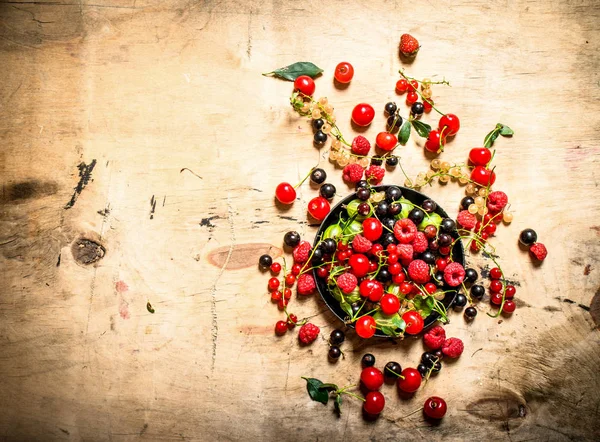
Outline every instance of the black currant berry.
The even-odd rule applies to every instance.
[[[375,359],[374,355],[368,353],[364,355],[363,356],[361,362],[363,368],[370,367],[375,365]]]
[[[441,271],[437,271],[433,276],[433,282],[438,286],[443,286],[444,284],[444,273]]]
[[[388,156],[386,159],[386,165],[390,167],[395,167],[398,165],[399,161],[398,157],[391,155],[393,156]]]
[[[361,305],[357,304],[353,304],[352,307],[352,312],[353,316],[357,315],[361,309]]]
[[[388,212],[389,206],[389,205],[386,201],[382,201],[378,203],[378,204],[375,211],[376,216],[381,219],[381,218],[385,217]]]
[[[478,278],[478,274],[476,270],[472,268],[467,268],[465,271],[464,283],[474,283],[477,279]]]
[[[385,366],[384,371],[384,376],[389,379],[394,380],[398,378],[400,376],[402,369],[401,365],[397,362],[393,361],[389,361]]]
[[[438,358],[431,352],[424,352],[422,355],[421,359],[421,363],[430,368],[434,363],[438,361]]]
[[[287,246],[292,247],[296,247],[299,243],[301,239],[300,235],[298,232],[294,231],[288,231],[284,236],[284,242]]]
[[[315,248],[312,254],[312,261],[314,262],[318,262],[322,260],[324,255],[324,251],[323,251],[322,247],[318,246],[320,247]]]
[[[366,201],[370,198],[371,194],[369,190],[366,188],[360,188],[356,191],[356,195],[358,199],[362,201]]]
[[[393,233],[391,232],[387,232],[387,231],[382,234],[382,235],[380,240],[381,244],[386,249],[388,245],[396,243],[396,239]]]
[[[392,102],[388,102],[385,106],[385,111],[388,115],[392,115],[396,112],[397,108],[397,106],[396,104]]]
[[[449,246],[452,243],[453,239],[451,235],[444,233],[443,233],[439,235],[437,240],[440,246],[443,247]]]
[[[362,216],[367,216],[369,215],[371,211],[371,207],[368,203],[364,202],[362,203],[360,203],[357,207],[357,213]]]
[[[463,198],[460,203],[460,206],[462,210],[467,210],[469,206],[475,203],[473,198],[469,196],[467,196]]]
[[[328,353],[329,358],[336,360],[341,356],[341,351],[339,347],[334,345],[335,346],[331,346]]]
[[[383,218],[385,219],[381,220],[382,225],[386,227],[391,230],[393,230],[396,220],[392,218]]]
[[[529,246],[533,244],[537,241],[537,233],[532,229],[529,228],[524,230],[520,233],[519,239],[520,243],[526,246]]]
[[[368,188],[369,186],[368,182],[365,180],[361,180],[357,182],[355,186],[355,190],[357,190],[363,188]]]
[[[463,294],[462,293],[458,293],[455,298],[453,304],[453,310],[458,311],[462,310],[467,303],[467,297]]]
[[[473,298],[480,299],[484,296],[485,292],[485,288],[481,285],[473,285],[470,290],[470,293]]]
[[[402,117],[399,115],[392,115],[388,117],[387,122],[388,130],[391,132],[398,130],[402,125],[403,121]]]
[[[386,268],[382,268],[379,272],[376,279],[379,281],[383,283],[390,281],[392,279],[392,275],[390,273]],[[393,236],[392,232],[387,232],[389,233]],[[386,246],[392,243],[390,241]]]
[[[345,336],[344,332],[338,329],[332,331],[330,335],[330,339],[329,339],[331,344],[338,345],[345,341]]]
[[[321,168],[317,168],[312,171],[312,172],[310,176],[311,181],[316,184],[321,184],[326,180],[327,176],[326,172],[322,169]]]
[[[437,206],[435,202],[429,199],[427,199],[422,202],[421,207],[426,211],[424,212],[430,213],[434,212],[436,210]]]
[[[428,369],[424,364],[419,364],[417,367],[418,372],[420,373],[422,377],[425,377],[427,374],[429,370]]]
[[[336,241],[331,238],[326,238],[321,244],[323,250],[326,254],[331,255],[336,251],[337,245]]]
[[[456,222],[450,218],[444,218],[441,223],[440,226],[440,230],[445,233],[450,233],[456,229]]]
[[[408,218],[412,221],[417,225],[421,223],[423,220],[425,216],[425,211],[424,213],[421,209],[414,207],[410,212],[408,216]]]
[[[326,142],[328,137],[327,134],[326,134],[320,130],[318,130],[314,135],[314,143],[318,145],[322,145]]]
[[[321,129],[325,123],[325,121],[324,120],[319,118],[312,121],[312,126],[315,131],[317,131]]]
[[[383,162],[383,158],[380,156],[373,156],[371,159],[371,165],[376,165],[381,166]]]
[[[326,183],[321,186],[319,191],[321,196],[327,199],[332,199],[336,193],[336,189],[334,185],[329,183]]]
[[[389,205],[388,211],[388,215],[393,216],[395,216],[401,213],[402,209],[402,205],[398,203],[393,203]]]
[[[424,107],[423,103],[419,102],[415,102],[411,107],[411,113],[416,116],[418,116],[422,115],[424,111]]]
[[[400,188],[396,186],[391,186],[386,189],[385,195],[388,202],[392,202],[400,200],[402,196],[402,192]]]
[[[427,250],[421,254],[421,259],[428,264],[432,265],[435,264],[436,259],[436,255],[432,252],[428,250]]]
[[[465,319],[466,317],[469,321],[470,320],[474,319],[477,315],[477,310],[473,307],[469,307],[464,310]]]
[[[264,268],[267,268],[271,266],[273,261],[272,262],[272,258],[267,254],[263,254],[265,255],[260,256],[259,261],[259,265]]]

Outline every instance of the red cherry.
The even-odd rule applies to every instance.
[[[501,270],[497,267],[495,267],[491,269],[489,275],[491,279],[500,279],[502,278],[502,274]]]
[[[501,305],[502,301],[502,294],[498,292],[492,292],[490,298],[490,302],[495,305]]]
[[[383,231],[383,228],[381,223],[378,219],[374,218],[367,218],[362,222],[363,230],[363,236],[370,241],[375,241],[380,238]],[[372,253],[376,255],[375,248],[375,244],[372,249]],[[383,250],[383,247],[380,248]]]
[[[473,165],[478,166],[486,166],[490,162],[491,158],[491,152],[489,149],[481,147],[483,148],[472,148],[469,154],[469,159]]]
[[[426,416],[433,419],[439,419],[443,418],[447,411],[447,404],[442,398],[433,396],[429,398],[425,401],[423,410]]]
[[[401,79],[397,81],[396,86],[396,91],[400,93],[402,93],[406,92],[409,86],[408,81],[405,79]]]
[[[288,329],[288,326],[286,322],[284,321],[277,321],[276,325],[275,326],[275,333],[280,336],[286,333]]]
[[[510,300],[506,300],[502,308],[502,312],[504,313],[508,313],[509,314],[514,312],[516,308],[516,306],[514,302]]]
[[[422,378],[420,374],[417,369],[413,368],[405,368],[402,372],[400,377],[398,377],[397,384],[397,388],[402,391],[408,393],[412,393],[418,390],[421,384]]]
[[[385,406],[385,398],[381,392],[377,391],[371,391],[365,396],[365,400],[363,404],[363,408],[365,412],[372,415],[376,415],[381,413]]]
[[[429,134],[427,141],[425,144],[425,149],[431,152],[436,153],[443,151],[443,147],[446,141],[444,136],[442,137],[440,132],[436,130],[432,130]]]
[[[273,277],[274,278],[270,278],[268,282],[268,288],[272,291],[278,290],[280,283],[278,279]]]
[[[309,202],[308,207],[308,212],[317,220],[321,221],[329,214],[330,210],[330,205],[328,201],[323,197],[319,196],[314,198]]]
[[[353,108],[352,115],[352,121],[359,126],[368,126],[373,120],[375,115],[375,111],[371,105],[364,103],[360,103]]]
[[[496,177],[493,171],[482,166],[476,166],[471,173],[470,179],[481,186],[485,187],[493,185],[495,181]]]
[[[335,80],[343,84],[349,83],[352,79],[354,74],[354,68],[350,63],[346,62],[342,62],[337,65],[335,69],[334,76]]]
[[[380,132],[376,138],[376,143],[379,148],[385,151],[392,151],[396,147],[397,143],[397,139],[395,135],[388,132]]]
[[[406,103],[409,105],[411,105],[418,101],[419,95],[415,92],[409,92],[407,95],[406,99]]]
[[[369,260],[365,255],[361,254],[355,254],[350,257],[348,263],[352,269],[351,272],[358,278],[366,276],[369,271]]]
[[[371,366],[363,369],[360,376],[360,379],[363,384],[368,390],[373,391],[379,390],[384,382],[384,378],[383,374],[380,370],[376,368]]]
[[[383,295],[383,287],[380,282],[375,280],[365,279],[360,283],[359,287],[359,291],[362,297],[367,297],[373,302],[378,302]]]
[[[453,114],[445,114],[440,118],[438,128],[441,131],[443,131],[444,136],[453,136],[459,131],[460,127],[460,122],[457,116]]]
[[[371,338],[375,334],[376,328],[376,322],[374,318],[368,315],[364,315],[357,320],[355,326],[356,331],[359,337],[366,339]]]
[[[274,274],[278,274],[281,270],[281,264],[276,262],[274,262],[270,267],[271,272]]]
[[[402,317],[406,324],[405,332],[409,334],[416,334],[420,333],[423,329],[424,325],[424,321],[421,315],[417,311],[411,310],[403,314]]]
[[[398,312],[400,306],[400,302],[398,297],[392,294],[386,294],[381,298],[380,305],[381,309],[384,314],[388,315],[392,315]]]
[[[291,204],[295,201],[296,197],[296,192],[294,188],[290,183],[282,182],[276,187],[275,196],[281,203],[286,204]]]
[[[297,78],[294,82],[294,88],[300,92],[306,95],[310,96],[314,93],[315,89],[315,84],[312,78],[306,75],[302,75]]]
[[[516,293],[516,288],[512,285],[507,285],[505,291],[505,298],[508,299],[512,299]]]

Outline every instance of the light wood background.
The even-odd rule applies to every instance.
[[[599,73],[600,3],[593,1],[373,1],[365,2],[85,0],[81,1],[0,1],[0,269],[0,436],[7,440],[473,440],[542,441],[600,439],[600,324]],[[283,233],[294,228],[311,240],[316,228],[308,224],[305,207],[316,191],[305,183],[295,204],[285,211],[275,205],[272,192],[279,181],[296,182],[319,158],[307,121],[296,116],[287,103],[292,85],[259,74],[296,61],[310,60],[326,70],[317,83],[317,96],[329,96],[343,131],[351,138],[350,111],[360,100],[370,102],[379,112],[366,134],[372,140],[384,125],[383,104],[396,96],[399,36],[406,31],[418,37],[423,48],[407,71],[418,77],[445,76],[453,87],[435,87],[434,98],[442,110],[460,115],[462,128],[441,159],[460,162],[499,121],[515,129],[515,138],[497,140],[497,188],[508,192],[516,218],[510,228],[501,227],[494,241],[510,279],[518,280],[518,310],[510,319],[496,320],[486,317],[487,302],[471,326],[456,313],[446,331],[465,340],[466,352],[409,400],[399,398],[393,386],[384,387],[388,405],[377,422],[364,421],[358,401],[347,400],[341,418],[307,396],[302,375],[346,385],[358,381],[362,353],[374,352],[381,367],[388,359],[414,366],[423,350],[420,340],[361,342],[350,335],[343,347],[347,358],[329,365],[325,339],[300,349],[295,332],[275,338],[272,327],[282,316],[266,294],[267,277],[256,269],[257,256],[266,251],[280,255]],[[542,266],[534,266],[515,241],[524,227],[534,227],[551,253]],[[291,304],[299,317],[314,315],[325,336],[340,325],[316,298]],[[433,427],[415,411],[430,394],[446,397],[450,409],[441,426]],[[429,188],[428,193],[453,214],[465,191],[456,184]],[[428,167],[422,148],[411,141],[400,153],[404,166],[414,176]],[[348,89],[338,90],[332,84],[333,68],[342,60],[352,61],[357,74]],[[350,191],[331,163],[321,161],[341,196]],[[386,183],[403,183],[400,170],[386,176]],[[475,257],[470,261],[481,269],[490,263]],[[155,315],[146,310],[147,300],[155,307]]]

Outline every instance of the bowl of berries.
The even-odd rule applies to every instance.
[[[356,191],[340,201],[323,221],[315,238],[312,260],[314,276],[319,294],[332,312],[362,338],[379,337],[401,338],[419,333],[437,321],[446,322],[448,310],[465,281],[464,250],[455,223],[439,205],[425,195],[412,189],[390,185],[371,186],[364,180],[357,184]]]

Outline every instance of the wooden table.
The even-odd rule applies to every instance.
[[[594,1],[552,2],[317,2],[88,0],[76,2],[0,2],[0,110],[2,207],[0,213],[0,373],[0,434],[7,440],[489,440],[600,440],[600,318],[599,87],[600,5]],[[378,421],[364,421],[359,402],[348,399],[341,417],[307,397],[303,375],[347,385],[358,381],[360,357],[369,350],[382,365],[390,359],[413,367],[423,350],[421,340],[362,342],[351,333],[342,347],[347,357],[336,364],[328,363],[325,339],[300,349],[295,332],[276,338],[272,326],[283,316],[268,298],[265,275],[256,270],[257,257],[264,252],[280,255],[284,232],[294,229],[310,240],[317,229],[306,219],[306,204],[317,192],[306,184],[299,189],[299,201],[285,211],[273,204],[274,187],[281,181],[297,182],[322,155],[312,145],[308,120],[298,117],[287,104],[292,85],[259,74],[299,60],[310,60],[326,70],[317,83],[317,96],[327,96],[335,106],[341,130],[352,137],[348,114],[356,102],[367,101],[377,109],[376,121],[365,133],[371,140],[384,125],[383,104],[390,100],[404,101],[393,92],[400,66],[416,77],[444,76],[453,87],[434,87],[434,98],[441,109],[461,117],[461,130],[440,158],[461,163],[498,121],[515,129],[514,138],[497,140],[497,188],[508,192],[516,220],[493,239],[509,277],[518,281],[518,309],[512,318],[492,319],[486,302],[472,325],[455,313],[446,331],[466,341],[466,352],[410,400],[399,399],[393,386],[383,387],[389,404]],[[340,324],[316,297],[291,304],[299,317],[312,315],[325,336]],[[539,267],[516,244],[520,229],[533,226],[551,253]],[[445,397],[450,411],[440,426],[431,426],[415,411],[430,394]],[[421,147],[411,141],[399,151],[404,167],[413,176],[429,167]],[[397,54],[398,37],[406,31],[416,35],[423,46],[414,63],[402,66]],[[453,214],[465,191],[457,183],[426,190]],[[334,88],[332,70],[342,60],[352,61],[357,74],[347,89]],[[350,191],[331,162],[321,161],[342,196]],[[405,181],[399,170],[386,176],[386,183]],[[475,256],[470,262],[482,269],[490,262]]]

